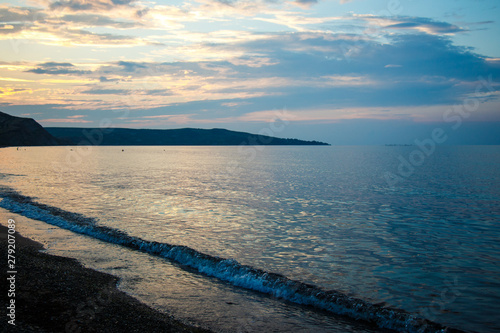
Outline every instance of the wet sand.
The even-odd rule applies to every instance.
[[[83,267],[79,262],[74,259],[55,256],[40,252],[43,245],[15,233],[15,297],[9,297],[8,293],[11,286],[7,278],[13,274],[8,274],[7,250],[8,252],[7,228],[0,225],[0,234],[2,266],[2,275],[0,291],[2,302],[2,320],[1,331],[14,332],[210,332],[203,329],[185,325],[174,318],[151,308],[116,288],[118,279],[114,276]],[[11,299],[15,299],[15,326],[8,323],[9,319],[7,307]]]

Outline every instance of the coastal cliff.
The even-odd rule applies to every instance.
[[[280,138],[263,135],[240,132],[223,129],[199,129],[193,128],[171,129],[139,129],[117,128],[95,128],[43,127],[33,119],[13,116],[0,112],[0,147],[19,146],[41,146],[74,145],[133,146],[141,145],[145,146],[158,145],[214,146],[267,145],[328,145],[327,143],[315,141],[308,141],[291,138]]]
[[[51,146],[64,144],[64,142],[56,138],[49,133],[39,124],[34,120],[30,118],[15,117],[2,112],[0,112],[0,147],[17,146]]]

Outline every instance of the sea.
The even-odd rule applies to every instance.
[[[3,212],[1,224],[7,225],[7,217],[15,219],[18,232],[45,244],[46,252],[78,259],[84,266],[120,277],[119,288],[148,305],[188,323],[222,332],[445,332],[451,328],[467,332],[500,332],[500,146],[108,146],[74,146],[70,147],[13,147],[0,149],[0,208]],[[107,303],[92,302],[94,312]]]

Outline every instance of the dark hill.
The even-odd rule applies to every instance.
[[[222,129],[195,129],[191,128],[162,130],[144,129],[135,129],[113,128],[102,129],[96,128],[73,128],[49,127],[45,129],[55,137],[61,140],[71,141],[75,144],[109,145],[111,146],[118,145],[122,146],[127,145],[133,146],[134,145],[329,145],[325,143],[314,141],[306,141],[295,139],[285,139],[273,137],[233,131]]]
[[[295,139],[286,139],[221,129],[196,129],[192,128],[161,130],[145,129],[105,128],[80,128],[54,127],[44,128],[33,119],[13,116],[0,112],[0,147],[15,146],[42,146],[65,145],[117,145],[121,146],[146,145],[262,145],[328,145],[328,144],[316,141],[306,141]]]
[[[30,118],[15,117],[2,112],[0,112],[0,147],[15,146],[50,146],[64,144],[64,143],[54,137],[50,134],[40,125],[34,120]]]

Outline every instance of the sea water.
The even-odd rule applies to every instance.
[[[121,288],[149,305],[172,314],[185,321],[220,331],[290,331],[375,332],[389,328],[404,332],[436,331],[442,325],[469,331],[500,332],[500,146],[437,147],[434,151],[423,152],[417,147],[368,146],[364,147],[157,147],[53,147],[5,148],[0,150],[0,206],[27,219],[25,232],[44,240],[50,250],[78,258],[88,266],[115,274],[121,278]]]

